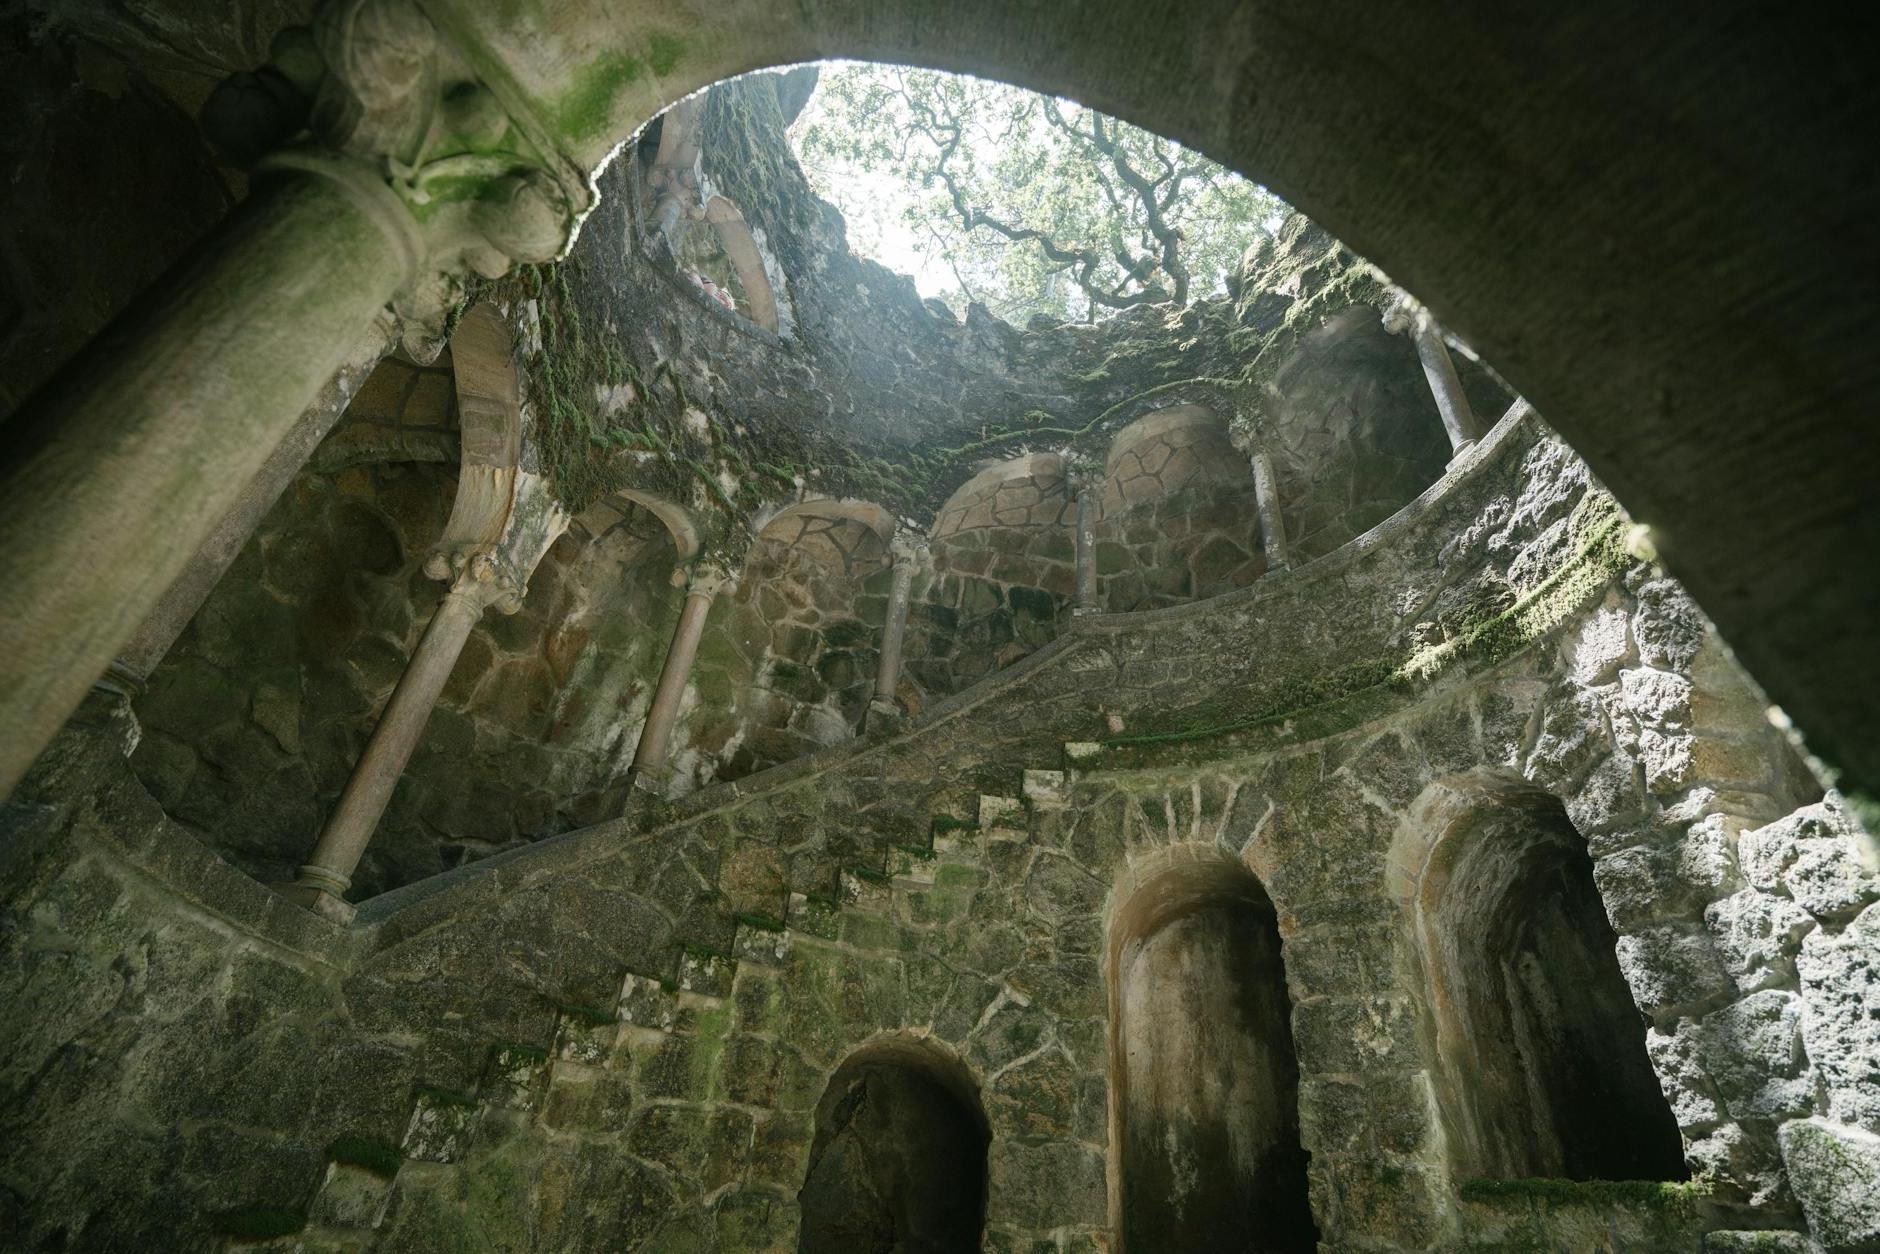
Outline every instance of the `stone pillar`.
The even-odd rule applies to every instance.
[[[1095,557],[1096,486],[1088,481],[1088,476],[1080,476],[1076,482],[1075,564],[1076,592],[1074,614],[1088,614],[1099,611]]]
[[[293,883],[276,889],[294,901],[338,921],[348,921],[354,911],[342,898],[364,852],[470,634],[485,609],[508,591],[495,576],[493,565],[487,557],[474,559],[441,601],[394,690],[310,856]]]
[[[1404,293],[1384,316],[1384,328],[1392,334],[1408,332],[1412,336],[1437,408],[1452,447],[1452,457],[1459,457],[1475,443],[1479,435],[1472,411],[1439,328],[1428,312]]]
[[[10,422],[0,475],[0,585],[8,589],[9,611],[0,622],[0,794],[5,794],[226,518],[264,463],[390,303],[418,357],[427,359],[444,336],[466,272],[499,278],[515,260],[545,262],[558,255],[593,196],[586,169],[569,165],[508,116],[500,98],[465,73],[466,58],[414,2],[387,0],[377,4],[326,3],[315,11],[312,27],[283,30],[272,43],[274,61],[258,75],[236,75],[213,94],[202,114],[213,139],[238,161],[281,146],[257,168],[252,195],[223,227],[114,322]]]
[[[695,569],[689,578],[686,597],[628,775],[634,782],[651,785],[664,769],[671,736],[711,605],[718,594],[735,586],[735,580],[713,567]]]
[[[140,686],[158,666],[269,511],[347,407],[358,388],[393,344],[394,320],[386,315],[377,318],[327,385],[323,387],[261,467],[119,653],[112,672]]]
[[[374,179],[349,188],[342,180],[296,172],[257,192],[216,241],[163,279],[165,300],[135,304],[72,362],[54,395],[43,392],[10,423],[6,464],[0,471],[0,585],[8,589],[9,610],[0,625],[0,795],[5,794],[186,568],[314,398],[344,364],[375,316],[414,268],[414,226],[396,196]]]
[[[1289,569],[1289,555],[1272,459],[1264,447],[1252,451],[1251,461],[1258,513],[1262,530],[1263,547],[1269,572]]]
[[[905,629],[911,594],[911,582],[921,552],[915,543],[898,538],[894,544],[892,578],[882,637],[874,692],[866,718],[871,726],[882,720],[897,720],[901,712],[896,696],[901,669]]]

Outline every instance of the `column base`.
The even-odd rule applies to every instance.
[[[325,886],[302,880],[271,884],[270,888],[280,896],[307,910],[340,926],[351,925],[358,908]]]
[[[877,698],[871,701],[863,719],[862,730],[864,734],[892,734],[900,731],[904,725],[904,714],[897,703]]]
[[[1081,605],[1072,607],[1072,618],[1080,618],[1098,615],[1104,612],[1102,607],[1094,605]]]
[[[1454,447],[1452,452],[1452,456],[1448,463],[1446,468],[1452,468],[1467,456],[1477,446],[1477,441],[1472,439]]]

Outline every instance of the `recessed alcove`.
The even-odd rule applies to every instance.
[[[1140,883],[1114,915],[1110,931],[1113,1222],[1127,1254],[1204,1250],[1311,1251],[1318,1234],[1307,1198],[1306,1155],[1299,1138],[1297,1067],[1276,911],[1256,877],[1238,862],[1211,857],[1172,866]]]
[[[1393,850],[1391,874],[1417,969],[1411,981],[1421,1001],[1421,1032],[1440,1117],[1444,1156],[1453,1179],[1680,1180],[1687,1176],[1678,1130],[1645,1051],[1646,1025],[1623,978],[1586,847],[1557,798],[1521,782],[1479,771],[1431,789]]]
[[[986,1215],[988,1126],[973,1079],[962,1065],[933,1045],[908,1037],[889,1037],[864,1046],[839,1065],[818,1103],[808,1168],[799,1199],[802,1214],[799,1254],[897,1254],[901,1251],[978,1251]]]

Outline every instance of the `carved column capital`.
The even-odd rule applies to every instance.
[[[698,564],[689,569],[686,579],[686,593],[688,597],[701,597],[712,600],[722,593],[727,594],[735,590],[737,583],[736,576],[713,564]]]
[[[896,571],[913,568],[926,559],[929,550],[926,537],[903,531],[896,534],[890,544],[891,564]]]
[[[505,105],[413,0],[326,0],[308,27],[289,28],[275,38],[267,65],[224,81],[205,104],[202,121],[211,139],[237,164],[292,169],[333,179],[380,220],[389,200],[367,184],[387,191],[409,220],[395,230],[409,241],[410,271],[392,305],[406,324],[406,346],[427,360],[443,342],[445,319],[461,294],[466,272],[498,278],[515,262],[551,261],[565,248],[593,195],[582,173],[568,168]]]

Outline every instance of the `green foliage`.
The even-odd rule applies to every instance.
[[[403,1162],[403,1156],[397,1147],[384,1140],[356,1134],[344,1134],[332,1141],[326,1148],[327,1159],[332,1162],[358,1166],[388,1179],[397,1174]]]
[[[933,71],[871,64],[825,68],[815,97],[794,128],[799,153],[819,192],[846,210],[898,200],[905,232],[923,261],[948,268],[956,285],[942,297],[957,307],[976,300],[1014,324],[1038,313],[1062,319],[1094,317],[1099,309],[1219,294],[1248,246],[1286,211],[1282,202],[1260,187],[1173,142],[1075,104],[998,83]],[[870,229],[860,212],[847,212],[852,228]]]
[[[257,1241],[291,1235],[305,1229],[307,1218],[304,1212],[264,1207],[244,1207],[221,1212],[214,1217],[213,1226],[220,1234],[237,1239]]]

